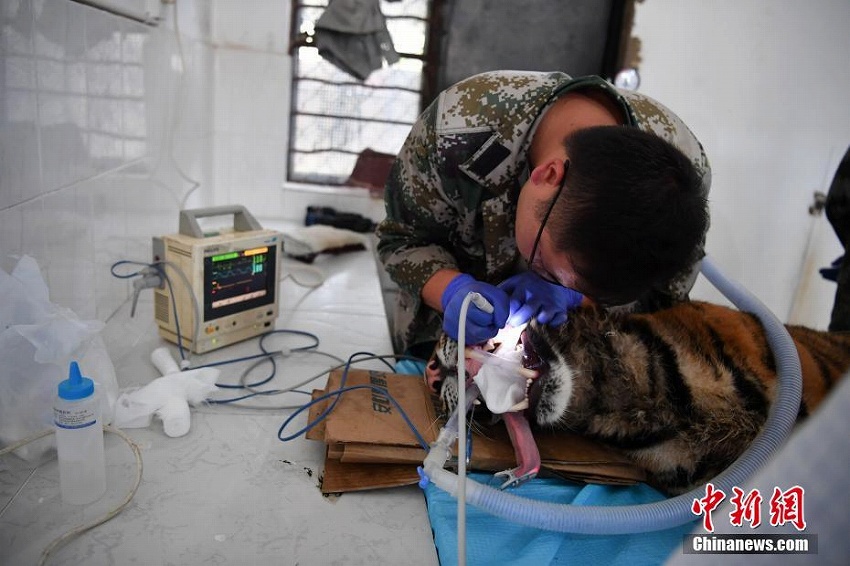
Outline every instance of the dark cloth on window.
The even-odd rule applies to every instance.
[[[384,59],[390,65],[400,60],[386,26],[386,20],[380,9],[379,0],[332,0],[316,23],[315,40],[320,55],[328,61],[344,71],[361,80],[365,80],[374,71],[382,68]]]

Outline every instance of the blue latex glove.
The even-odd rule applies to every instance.
[[[493,337],[505,326],[509,312],[509,298],[506,292],[495,286],[478,281],[468,274],[461,274],[452,279],[442,294],[441,303],[444,312],[443,327],[444,331],[454,339],[458,340],[458,327],[462,304],[468,292],[476,292],[483,296],[493,307],[493,313],[488,313],[478,307],[471,302],[467,310],[465,344],[475,344],[484,342]]]
[[[529,321],[533,317],[542,324],[548,324],[554,326],[560,325],[566,322],[569,310],[577,308],[581,303],[583,295],[577,291],[548,282],[543,279],[533,272],[529,271],[512,276],[498,286],[510,295],[510,314],[508,323],[514,327]]]

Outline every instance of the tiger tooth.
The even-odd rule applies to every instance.
[[[521,376],[531,380],[535,379],[539,377],[538,371],[523,367],[520,367],[519,372]]]
[[[529,402],[527,398],[526,398],[521,401],[509,409],[508,412],[516,412],[526,410],[529,406]]]

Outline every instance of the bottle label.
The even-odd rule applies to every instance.
[[[64,409],[54,408],[54,422],[57,427],[65,429],[79,429],[88,427],[96,424],[97,421],[94,409],[86,408]]]

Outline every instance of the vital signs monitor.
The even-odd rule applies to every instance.
[[[224,206],[180,211],[179,233],[153,238],[153,259],[167,275],[162,285],[154,291],[154,314],[161,336],[196,353],[208,352],[258,335],[271,330],[278,315],[278,288],[282,234],[276,231],[263,229],[257,220],[242,206]],[[198,218],[233,215],[233,228],[204,232],[198,222]]]

